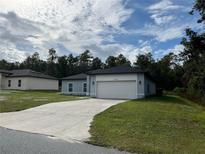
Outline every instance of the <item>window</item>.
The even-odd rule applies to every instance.
[[[87,92],[87,83],[83,83],[83,92]]]
[[[18,80],[18,87],[21,87],[21,80]]]
[[[11,87],[11,80],[8,80],[8,87]]]
[[[70,83],[68,85],[68,90],[69,92],[73,92],[73,85],[74,84]]]
[[[95,81],[92,81],[92,85],[96,84],[95,83]]]

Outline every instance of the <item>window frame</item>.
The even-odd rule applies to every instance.
[[[87,83],[85,82],[83,82],[82,86],[82,90],[85,94],[87,91]],[[86,86],[85,87],[85,85],[86,85]],[[85,88],[85,89],[84,90],[84,88]]]
[[[73,84],[74,83],[70,82],[68,84],[68,92],[71,93],[73,92]],[[72,90],[70,92],[70,87]],[[72,87],[69,86],[72,85]]]
[[[11,80],[8,80],[8,87],[11,87]]]
[[[147,93],[150,94],[150,84],[147,84]]]
[[[20,80],[22,79],[18,80],[18,87],[21,87],[22,85],[22,80]]]

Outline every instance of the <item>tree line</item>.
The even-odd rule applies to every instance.
[[[104,63],[99,57],[93,57],[90,51],[88,50],[77,56],[75,56],[72,54],[62,56],[58,56],[55,49],[51,48],[48,52],[48,56],[47,60],[42,60],[37,52],[32,55],[27,57],[23,62],[19,63],[20,62],[12,63],[8,62],[5,60],[0,60],[0,69],[5,69],[9,70],[16,69],[31,69],[36,71],[45,73],[49,75],[54,76],[58,78],[62,78],[71,75],[86,72],[91,70],[109,68],[117,66],[126,66],[135,67],[139,68],[148,72],[156,79],[159,86],[167,90],[171,90],[175,87],[181,87],[182,85],[181,81],[179,77],[183,75],[183,67],[178,63],[177,58],[179,56],[170,53],[159,60],[155,60],[151,53],[136,55],[136,61],[132,64],[122,53],[117,56],[108,56]]]
[[[170,53],[166,55],[160,59],[156,60],[153,57],[152,53],[142,54],[136,55],[136,59],[134,63],[132,63],[122,54],[115,56],[108,56],[104,63],[99,57],[94,57],[89,50],[87,50],[81,54],[76,56],[72,54],[62,56],[58,56],[55,49],[49,49],[48,54],[48,60],[42,60],[37,52],[32,55],[27,57],[23,62],[10,63],[5,60],[0,60],[0,69],[30,69],[45,73],[56,77],[60,78],[79,73],[86,72],[90,70],[100,69],[107,68],[124,65],[129,66],[136,67],[144,70],[150,73],[157,82],[158,87],[162,88],[166,90],[173,90],[178,93],[190,98],[196,100],[205,104],[205,32],[203,31],[200,33],[196,32],[189,28],[186,28],[186,36],[182,39],[181,43],[184,47],[184,51],[177,55]],[[205,1],[196,0],[193,9],[189,14],[199,13],[201,18],[198,21],[199,24],[205,24]]]

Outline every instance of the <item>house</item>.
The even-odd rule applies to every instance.
[[[57,79],[54,77],[38,72],[28,69],[23,69],[21,70],[0,70],[0,89],[5,89],[10,90],[8,89],[15,90],[58,90],[58,79]]]
[[[118,66],[120,67],[115,67],[107,69],[100,69],[92,71],[90,71],[85,74],[80,74],[68,77],[67,78],[66,82],[61,83],[63,84],[62,93],[69,94],[80,94],[85,95],[85,90],[87,96],[99,98],[120,99],[132,99],[143,98],[143,97],[156,94],[156,86],[154,81],[153,80],[146,72],[139,69],[125,66]]]

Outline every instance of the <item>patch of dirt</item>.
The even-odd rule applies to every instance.
[[[29,100],[33,98],[29,96],[27,97],[22,97],[21,99],[25,100]]]
[[[0,102],[3,101],[7,100],[6,99],[6,97],[4,96],[0,96]]]
[[[48,101],[48,99],[44,98],[40,98],[38,99],[34,99],[34,101]]]

